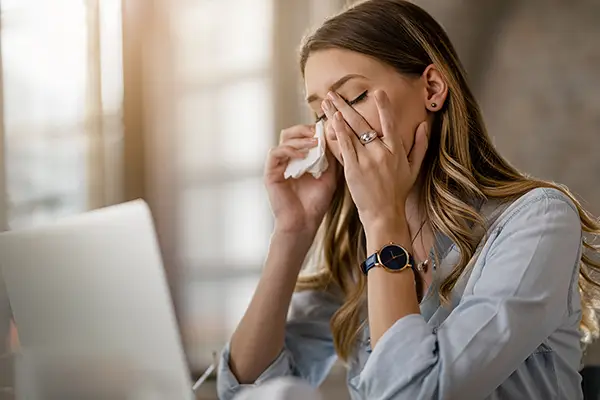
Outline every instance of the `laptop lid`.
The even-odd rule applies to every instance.
[[[36,380],[54,391],[64,391],[61,381],[66,376],[73,392],[73,382],[84,382],[79,385],[124,387],[123,391],[153,390],[164,398],[192,398],[191,383],[173,307],[149,209],[143,201],[139,200],[63,219],[51,225],[0,234],[0,266],[19,333],[23,357],[36,372]]]

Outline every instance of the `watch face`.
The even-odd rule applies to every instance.
[[[399,270],[404,268],[409,260],[408,254],[406,250],[400,246],[391,244],[382,248],[379,253],[380,263],[384,265],[387,268],[393,270]]]

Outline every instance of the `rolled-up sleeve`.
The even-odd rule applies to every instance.
[[[421,315],[409,315],[399,320],[382,336],[360,374],[358,381],[358,389],[364,398],[372,400],[397,399],[443,399],[486,398],[558,327],[569,313],[570,291],[575,284],[581,250],[582,231],[578,214],[572,203],[558,191],[543,189],[521,200],[519,205],[507,216],[483,260],[484,265],[472,291],[466,294],[444,322],[436,329],[429,326]]]
[[[295,376],[305,380],[315,387],[319,385],[326,377],[337,358],[333,345],[332,335],[329,325],[332,316],[339,306],[339,301],[330,293],[314,291],[304,291],[294,293],[286,327],[285,342],[284,348],[276,359],[259,377],[253,384],[248,385],[240,384],[229,367],[229,343],[221,354],[217,375],[217,385],[218,397],[223,400],[232,399],[242,388],[255,386],[273,378],[287,376]]]

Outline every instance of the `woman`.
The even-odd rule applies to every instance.
[[[373,0],[362,3],[326,21],[301,47],[301,66],[309,104],[318,119],[325,121],[330,167],[319,180],[307,175],[289,182],[282,177],[288,160],[301,157],[314,145],[312,126],[297,126],[282,131],[280,144],[268,156],[265,179],[276,223],[262,277],[250,305],[222,356],[218,379],[219,397],[229,399],[246,384],[257,384],[275,377],[297,376],[319,386],[338,357],[348,366],[348,388],[353,399],[581,399],[579,368],[582,344],[599,334],[594,312],[598,289],[589,272],[600,269],[588,253],[600,251],[583,239],[582,232],[600,236],[600,226],[564,187],[525,176],[510,165],[494,149],[457,55],[444,31],[423,9],[401,0]],[[298,278],[303,262],[321,225],[316,247],[321,258],[317,272]]]

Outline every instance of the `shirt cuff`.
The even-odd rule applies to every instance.
[[[226,400],[232,399],[237,393],[245,388],[257,386],[266,381],[278,377],[293,375],[293,361],[290,353],[285,347],[278,356],[256,380],[251,384],[240,384],[238,380],[232,372],[229,364],[230,358],[230,343],[228,343],[221,354],[217,371],[217,389],[219,399]]]

